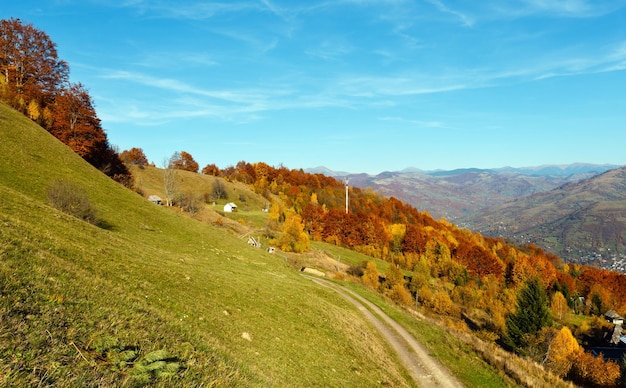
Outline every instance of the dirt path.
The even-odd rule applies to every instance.
[[[431,357],[423,347],[412,335],[375,305],[352,291],[341,287],[331,282],[319,278],[303,275],[305,277],[319,284],[335,291],[357,307],[363,314],[380,332],[398,354],[418,386],[427,387],[437,386],[442,387],[462,387],[463,385],[435,360]]]

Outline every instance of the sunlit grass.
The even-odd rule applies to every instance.
[[[382,383],[398,386],[410,385],[408,377],[384,342],[353,306],[337,295],[303,278],[279,257],[249,246],[234,233],[192,219],[178,211],[156,206],[104,176],[28,120],[0,104],[0,196],[0,332],[0,385],[11,386],[107,386],[151,384],[171,386],[378,386]],[[108,228],[98,227],[58,211],[47,204],[46,189],[57,179],[69,179],[88,194],[90,202]],[[247,204],[264,202],[245,191]],[[261,213],[250,215],[250,223],[263,221]]]

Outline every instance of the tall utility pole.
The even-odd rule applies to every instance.
[[[346,214],[348,214],[349,204],[348,187],[348,177],[346,177],[345,180],[345,197],[346,201],[345,208]]]

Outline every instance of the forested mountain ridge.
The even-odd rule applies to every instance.
[[[487,209],[461,221],[463,225],[491,236],[501,236],[519,243],[534,243],[564,258],[569,262],[592,264],[602,267],[624,271],[626,228],[626,166],[608,171],[588,179],[563,185],[550,191],[540,193]]]
[[[521,168],[468,169],[424,171],[410,168],[400,171],[385,172],[375,175],[334,172],[321,167],[306,171],[318,172],[341,179],[348,178],[351,185],[363,188],[370,187],[385,195],[395,197],[421,210],[426,210],[436,219],[443,217],[451,221],[477,213],[483,209],[540,192],[548,191],[569,182],[574,182],[591,177],[618,166],[610,165],[598,165],[578,163],[567,165],[551,165]]]

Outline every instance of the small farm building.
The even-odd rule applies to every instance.
[[[226,203],[228,204],[224,205],[224,212],[234,212],[237,210],[237,206],[236,204],[231,202],[232,203]]]
[[[159,196],[155,195],[150,195],[148,198],[149,201],[153,203],[158,205],[162,205],[162,200]]]

